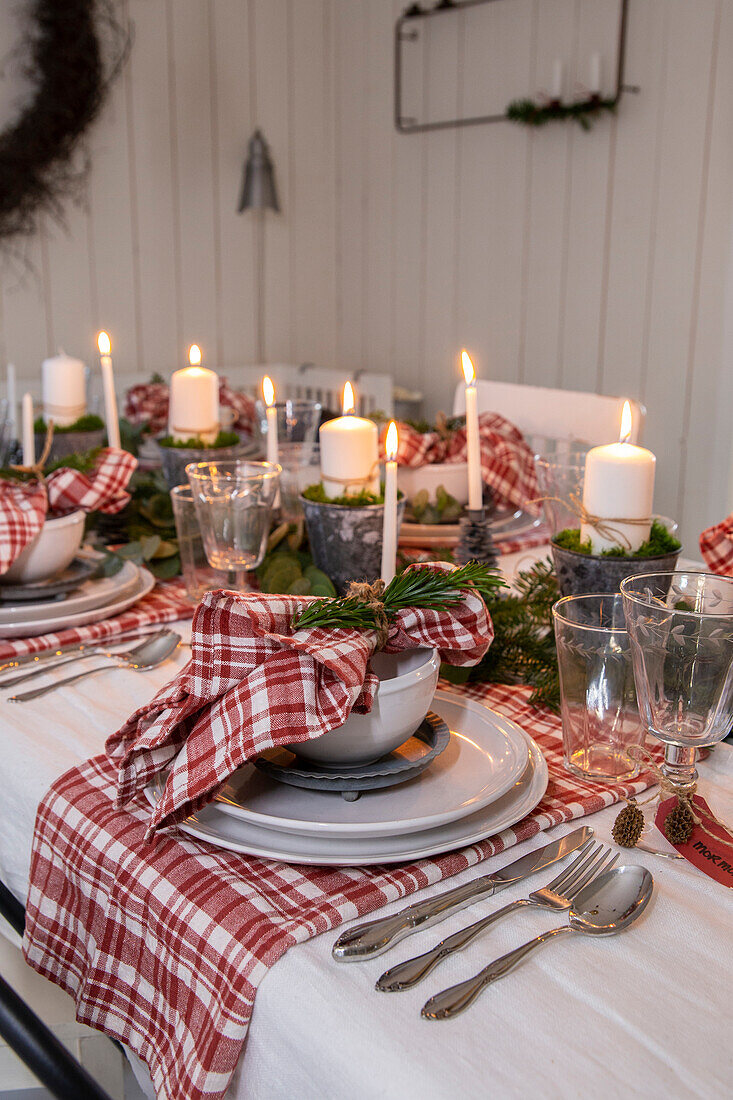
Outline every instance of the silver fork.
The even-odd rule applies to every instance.
[[[569,909],[576,895],[603,870],[608,870],[619,860],[620,852],[609,860],[613,853],[611,849],[595,842],[590,848],[584,851],[549,884],[530,893],[528,897],[516,900],[439,942],[433,949],[394,966],[381,975],[376,984],[376,990],[392,992],[412,988],[431,972],[442,960],[452,953],[463,949],[494,923],[516,909],[527,906],[558,911]]]
[[[160,630],[154,633],[124,640],[139,642],[134,648],[122,651],[112,651],[101,646],[89,648],[83,652],[54,661],[49,661],[34,668],[30,671],[0,679],[0,691],[12,687],[38,677],[48,674],[65,665],[93,657],[102,657],[115,659],[125,662],[136,655],[150,641],[163,635],[166,631]],[[115,644],[113,639],[110,644]]]

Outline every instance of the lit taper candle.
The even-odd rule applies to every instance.
[[[98,334],[97,343],[99,352],[103,387],[104,405],[108,444],[112,448],[121,448],[121,444],[116,394],[115,390],[110,337],[104,330]]]
[[[467,438],[468,492],[468,509],[473,510],[481,510],[483,500],[483,490],[480,455],[478,400],[475,371],[469,355],[465,349],[461,353],[462,365],[465,382],[466,426]]]
[[[264,376],[262,383],[262,390],[266,408],[267,430],[266,447],[267,461],[276,464],[279,460],[279,448],[278,433],[277,410],[275,402],[275,388],[270,376]]]
[[[35,449],[33,403],[32,395],[29,393],[24,393],[22,400],[22,441],[23,465],[28,466],[34,465],[35,461]]]
[[[386,434],[385,449],[386,453],[382,553],[381,577],[385,584],[389,584],[395,574],[397,546],[397,468],[398,432],[396,423],[391,421]]]

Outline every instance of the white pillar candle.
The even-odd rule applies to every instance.
[[[552,100],[561,100],[563,92],[564,66],[561,59],[557,58],[553,62],[551,97]]]
[[[266,440],[266,449],[267,461],[276,464],[279,460],[279,448],[278,433],[277,410],[275,402],[275,392],[274,385],[269,376],[264,376],[262,384],[262,391],[266,406],[267,433]]]
[[[11,440],[16,440],[18,424],[17,415],[17,378],[15,364],[9,363],[7,366],[6,381],[6,394],[8,405],[8,420],[9,436]]]
[[[103,389],[106,427],[107,431],[108,445],[113,448],[121,448],[121,444],[116,395],[114,385],[114,378],[111,354],[111,343],[108,334],[103,331],[98,334],[98,347],[100,354],[100,359]]]
[[[623,408],[620,442],[593,448],[587,453],[583,494],[583,506],[588,513],[606,521],[610,530],[601,534],[590,524],[581,524],[581,543],[589,538],[594,554],[617,545],[634,552],[650,535],[656,457],[651,451],[628,443],[632,429],[630,405],[627,401]],[[643,520],[643,523],[619,523],[621,519]]]
[[[398,433],[396,423],[391,420],[387,433],[385,447],[386,456],[384,502],[381,578],[387,585],[394,578],[396,564],[397,542],[397,467]]]
[[[471,360],[465,348],[461,354],[463,371],[466,385],[465,393],[467,445],[468,483],[468,509],[473,510],[478,510],[482,508],[483,496],[483,486],[481,469],[478,410],[478,400],[475,371]]]
[[[34,416],[33,409],[33,400],[30,393],[24,393],[22,400],[22,439],[23,465],[28,466],[32,466],[35,462]]]
[[[169,432],[175,441],[184,442],[191,438],[199,438],[205,443],[213,443],[219,431],[219,380],[216,373],[201,366],[201,351],[195,343],[189,350],[189,367],[174,372],[171,378],[169,409]]]
[[[589,88],[592,95],[599,95],[601,90],[601,54],[595,51],[590,57],[589,74]]]
[[[322,485],[327,496],[356,495],[364,490],[374,493],[379,493],[378,446],[378,432],[375,422],[354,415],[355,404],[351,384],[347,382],[344,389],[343,416],[325,423],[319,428]]]
[[[57,427],[70,426],[87,412],[86,400],[85,365],[81,360],[66,355],[60,348],[58,354],[42,361],[42,392],[43,414],[47,422],[52,418]]]

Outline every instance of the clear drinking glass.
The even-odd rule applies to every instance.
[[[568,528],[577,527],[579,523],[577,511],[573,509],[571,498],[575,497],[578,501],[582,498],[585,464],[588,446],[581,444],[567,444],[562,448],[558,440],[558,449],[554,452],[535,455],[535,466],[540,497],[548,498],[543,501],[544,518],[553,535]]]
[[[280,479],[281,498],[280,507],[282,518],[289,522],[296,522],[304,515],[301,497],[303,490],[320,481],[320,449],[317,443],[305,442],[303,443],[284,443],[279,446],[279,461],[282,468]]]
[[[316,441],[322,408],[319,402],[302,399],[295,399],[276,402],[278,434],[278,441],[280,445],[284,443],[312,443]],[[257,400],[255,404],[261,432],[263,438],[267,437],[267,407],[262,400]]]
[[[637,575],[624,580],[621,585],[629,633],[640,712],[648,731],[665,744],[664,774],[674,783],[689,788],[696,780],[695,749],[716,743],[729,733],[733,724],[733,578],[704,573],[670,572]]]
[[[232,573],[212,566],[206,557],[191,488],[187,485],[180,485],[170,491],[181,560],[182,571],[187,593],[192,602],[198,603],[206,591],[222,588],[240,587]]]
[[[566,770],[584,779],[615,781],[631,778],[639,772],[639,762],[629,754],[629,747],[644,743],[645,729],[639,715],[622,597],[618,594],[570,596],[560,600],[552,607],[560,678],[564,758]]]
[[[273,463],[231,460],[219,463],[192,463],[186,467],[205,550],[209,562],[215,569],[254,570],[264,557],[281,467]]]

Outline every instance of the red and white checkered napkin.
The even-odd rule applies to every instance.
[[[374,631],[307,629],[293,632],[290,622],[307,601],[295,597],[215,592],[206,594],[195,612],[192,634],[192,659],[183,671],[151,701],[139,709],[107,743],[107,750],[119,763],[118,805],[123,806],[161,770],[171,764],[164,792],[150,820],[150,837],[157,828],[178,822],[210,801],[236,768],[270,747],[314,739],[343,724],[352,709],[359,713],[370,712],[378,679],[367,667],[377,639]],[[472,665],[482,659],[494,635],[485,603],[475,592],[467,588],[461,603],[451,610],[407,609],[398,613],[385,648],[391,652],[423,647],[437,648],[443,660],[456,665]]]
[[[67,467],[60,468],[51,473],[44,483],[36,480],[27,482],[0,479],[0,574],[7,571],[25,547],[40,533],[47,515],[52,516],[79,509],[86,511],[119,512],[131,498],[125,490],[138,460],[126,451],[108,448],[100,452],[93,471],[87,474]]]
[[[133,424],[143,425],[150,434],[155,435],[168,429],[169,388],[167,384],[151,382],[134,386],[126,393],[125,416]],[[246,394],[240,391],[232,390],[226,378],[220,378],[219,399],[220,406],[234,409],[235,415],[232,427],[251,431],[255,420],[255,402]]]
[[[0,663],[17,657],[56,648],[64,645],[99,641],[137,633],[146,633],[146,628],[191,617],[194,609],[186,596],[185,587],[182,581],[178,580],[157,585],[149,594],[126,611],[96,623],[24,639],[0,640]]]
[[[482,475],[484,483],[490,487],[497,502],[523,507],[538,496],[538,491],[533,454],[519,430],[498,413],[484,413],[479,418],[479,433]],[[442,434],[437,431],[420,433],[408,424],[399,423],[398,465],[417,467],[435,463],[457,463],[467,461],[467,438],[465,426],[454,432]]]
[[[702,532],[699,542],[701,554],[706,564],[711,571],[720,574],[733,576],[733,513],[720,523],[709,528]]]
[[[592,813],[650,785],[650,775],[613,788],[582,782],[563,771],[560,719],[528,705],[529,688],[482,685],[467,690],[469,695],[515,720],[537,740],[549,764],[550,783],[542,803],[520,823],[487,840],[456,852],[391,869],[294,866],[228,852],[177,833],[159,835],[153,845],[145,842],[150,807],[140,793],[122,810],[115,807],[117,768],[107,757],[96,757],[58,779],[39,806],[34,839],[24,943],[25,958],[36,970],[75,996],[78,1019],[128,1044],[148,1064],[159,1100],[214,1100],[224,1096],[245,1039],[257,988],[269,968],[292,946],[445,879],[555,825]],[[334,968],[333,983],[342,980],[338,968]]]
[[[45,487],[37,481],[23,483],[12,480],[0,480],[0,574],[5,573],[23,550],[40,532],[44,524],[47,508],[47,500]]]

